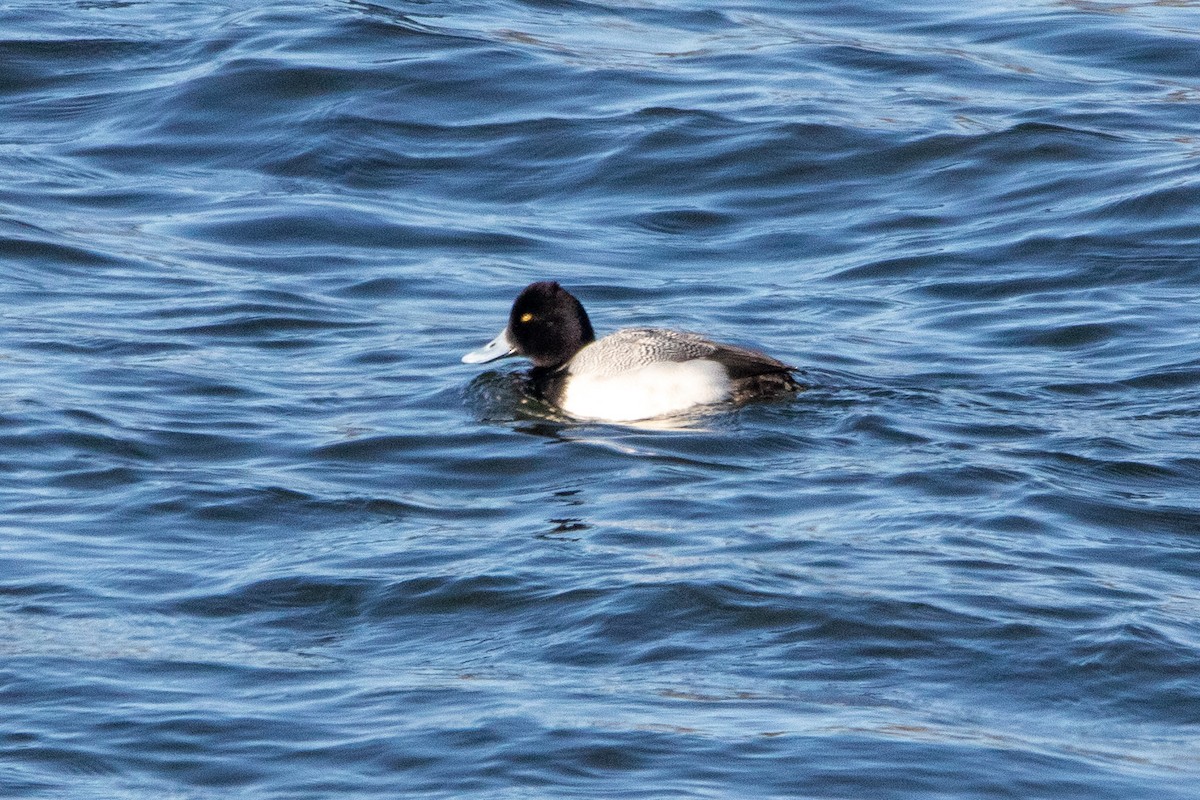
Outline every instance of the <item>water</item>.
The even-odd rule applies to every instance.
[[[231,2],[21,2],[0,7],[0,475],[0,784],[4,798],[785,797],[838,798],[1195,798],[1200,769],[1200,131],[1200,9],[1194,3],[1010,2],[988,4],[609,2]],[[520,286],[556,278],[580,295],[598,329],[664,324],[758,347],[803,368],[811,389],[792,398],[699,414],[660,428],[572,423],[524,396],[514,363],[477,370],[457,358],[495,334]]]

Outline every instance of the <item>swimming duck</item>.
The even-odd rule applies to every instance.
[[[658,328],[632,328],[619,330],[597,340],[585,309],[576,297],[551,280],[529,284],[514,301],[506,327],[490,343],[461,357],[464,363],[484,363],[516,354],[532,360],[531,383],[535,392],[573,417],[601,421],[636,421],[677,414],[698,406],[732,400],[736,402],[801,388],[792,375],[795,368],[755,350],[714,342],[694,333]]]

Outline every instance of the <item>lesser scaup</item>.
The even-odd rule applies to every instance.
[[[461,357],[464,363],[483,363],[515,354],[529,358],[534,366],[530,374],[533,387],[544,398],[576,418],[612,421],[635,421],[676,414],[696,406],[730,400],[738,401],[801,388],[792,375],[794,368],[760,352],[746,348],[713,342],[693,333],[651,328],[623,329],[597,340],[583,305],[556,282],[546,281],[529,284],[514,301],[506,328],[488,344]]]

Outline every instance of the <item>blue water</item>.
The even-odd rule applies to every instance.
[[[781,0],[121,2],[55,0],[0,5],[0,796],[7,798],[1013,798],[1195,799],[1200,773],[1200,10],[1194,2],[804,3]],[[661,324],[761,348],[803,369],[807,392],[651,427],[567,421],[524,393],[517,362],[464,366],[458,357],[496,334],[518,289],[534,279],[558,279],[584,301],[598,330]]]

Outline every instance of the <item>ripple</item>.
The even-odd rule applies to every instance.
[[[649,230],[673,234],[701,233],[714,230],[730,224],[730,216],[698,209],[680,209],[653,212],[640,217],[636,222]]]

